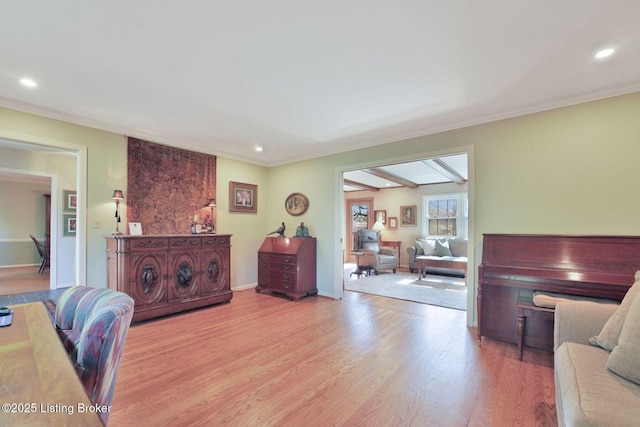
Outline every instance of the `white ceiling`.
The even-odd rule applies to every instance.
[[[468,179],[468,172],[467,153],[453,155],[374,167],[359,170],[347,171],[343,172],[343,191],[358,191],[362,190],[377,191],[384,189],[403,187],[416,188],[423,185],[454,182],[460,184],[465,183]]]
[[[636,0],[543,0],[533,1],[493,0],[411,1],[387,0],[261,1],[175,0],[151,1],[22,0],[4,3],[0,15],[0,105],[154,141],[269,166],[354,149],[473,124],[640,90],[640,2]],[[592,55],[604,46],[617,48],[615,55],[601,62]],[[38,88],[27,89],[17,82],[22,76],[37,80]],[[261,154],[254,150],[256,144],[265,148]]]

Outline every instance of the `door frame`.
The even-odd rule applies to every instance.
[[[334,219],[338,225],[337,230],[338,235],[335,241],[334,273],[337,280],[334,281],[334,299],[342,299],[344,293],[343,284],[344,268],[343,263],[346,245],[344,239],[346,230],[345,211],[345,197],[343,189],[343,173],[347,171],[382,166],[394,163],[401,163],[430,158],[463,153],[467,153],[467,164],[468,180],[467,184],[468,202],[468,268],[466,277],[468,289],[467,296],[467,326],[477,326],[477,308],[476,304],[477,292],[475,255],[475,227],[475,147],[471,145],[456,147],[419,153],[398,157],[390,157],[383,160],[378,160],[339,166],[335,168],[334,179],[335,179],[334,192],[336,210]]]

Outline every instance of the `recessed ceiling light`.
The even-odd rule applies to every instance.
[[[20,81],[21,84],[28,87],[37,87],[37,83],[33,80],[28,78],[21,78]]]
[[[607,48],[599,51],[595,54],[595,58],[598,59],[603,59],[612,55],[615,51],[613,48]]]
[[[261,152],[263,151],[263,147],[259,146],[256,146],[255,149],[256,152]]]

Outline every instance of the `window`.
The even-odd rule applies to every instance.
[[[467,237],[468,208],[467,207],[468,201],[466,192],[457,194],[424,196],[423,201],[425,216],[423,223],[423,235],[428,236],[448,236]]]

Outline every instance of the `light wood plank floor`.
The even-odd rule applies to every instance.
[[[478,347],[474,329],[465,326],[465,312],[348,291],[340,301],[319,297],[308,297],[296,303],[283,298],[249,290],[235,293],[231,303],[198,310],[133,325],[130,330],[118,379],[109,426],[191,426],[195,425],[274,426],[556,426],[552,355],[527,349],[522,362],[517,361],[516,346],[486,340]]]
[[[43,275],[38,274],[39,266],[28,266],[24,267],[18,267],[0,268],[0,295],[5,295],[28,292],[32,292],[50,289],[49,273],[49,269],[46,269]]]

